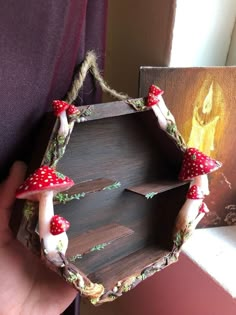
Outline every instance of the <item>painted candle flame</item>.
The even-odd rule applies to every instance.
[[[214,91],[221,89],[220,86],[213,81],[211,81],[211,82],[206,94],[205,92],[207,82],[204,82],[200,90],[198,95],[196,96],[196,100],[193,112],[192,121],[192,126],[189,139],[187,143],[188,147],[194,147],[198,149],[208,155],[211,155],[211,153],[215,148],[215,137],[217,126],[218,121],[219,121],[222,108],[220,108],[223,104],[219,104],[217,96]],[[221,91],[217,91],[217,94],[221,93]]]

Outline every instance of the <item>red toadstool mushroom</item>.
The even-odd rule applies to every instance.
[[[211,158],[198,150],[199,149],[193,148],[188,148],[185,152],[181,170],[179,175],[179,179],[183,181],[189,180],[196,177],[200,175],[204,175],[216,170],[222,165],[221,163]]]
[[[66,112],[68,116],[71,116],[76,115],[80,113],[80,110],[75,105],[71,104],[68,108]]]
[[[188,191],[187,195],[187,199],[203,199],[204,197],[204,195],[202,191],[199,186],[196,185],[192,185]]]
[[[147,106],[150,107],[156,105],[159,101],[160,100],[159,96],[161,96],[164,92],[164,91],[160,89],[156,86],[155,85],[151,85],[149,89],[149,91],[147,101]]]
[[[172,122],[173,123],[175,123],[175,120],[173,116],[168,109],[166,105],[162,96],[162,94],[165,92],[155,85],[151,85],[149,89],[149,91],[147,99],[147,107],[152,107],[153,110],[155,114],[158,119],[159,124],[162,129],[165,130],[167,129],[168,121],[168,120]]]
[[[157,104],[159,103],[160,99],[160,97],[164,92],[156,86],[155,85],[151,85],[149,89],[146,106],[148,107],[152,107],[152,109],[154,113],[158,119],[159,124],[161,128],[165,130],[167,127],[167,123],[166,119]]]
[[[61,100],[54,100],[52,103],[54,113],[60,120],[60,126],[58,131],[58,135],[62,137],[66,137],[68,135],[69,129],[66,111],[69,107],[71,105]]]
[[[194,179],[193,184],[195,184],[199,186],[205,195],[209,195],[208,181],[207,174],[208,174],[216,170],[222,166],[220,162],[215,160],[201,152],[198,149],[194,148],[189,148],[185,151],[181,169],[179,175],[179,179],[183,181]]]
[[[53,235],[58,235],[62,233],[67,231],[69,229],[70,225],[70,223],[64,218],[58,215],[54,215],[51,219],[50,224],[50,233]]]
[[[39,231],[40,239],[43,240],[45,248],[48,253],[55,253],[57,250],[59,240],[61,244],[60,248],[62,252],[65,253],[68,243],[68,239],[65,233],[58,238],[51,238],[54,237],[50,232],[50,222],[53,216],[54,216],[53,199],[54,194],[68,189],[74,185],[73,180],[65,176],[51,168],[47,166],[42,166],[26,179],[24,183],[17,189],[16,194],[16,198],[21,199],[26,199],[39,202]]]
[[[199,209],[200,214],[201,213],[204,213],[205,214],[209,212],[209,210],[206,204],[203,202]]]
[[[197,225],[202,219],[205,215],[205,214],[209,212],[209,210],[207,206],[203,201],[201,205],[202,206],[200,206],[198,214],[194,221],[191,222],[190,231],[189,229],[189,234],[191,234],[191,232],[195,229]]]

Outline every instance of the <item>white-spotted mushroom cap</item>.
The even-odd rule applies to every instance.
[[[195,185],[192,185],[188,191],[187,196],[186,195],[187,199],[204,199],[204,195],[202,191],[199,186]]]
[[[21,199],[26,199],[34,201],[39,201],[41,193],[47,191],[54,191],[55,194],[59,192],[67,190],[74,185],[73,180],[66,176],[58,172],[54,169],[47,166],[42,166],[33,173],[33,174],[29,176],[21,186],[17,189],[16,194],[16,198]]]
[[[149,87],[149,93],[151,93],[156,96],[157,96],[161,95],[165,92],[162,90],[157,86],[153,84]]]
[[[189,148],[185,151],[181,169],[179,175],[179,179],[183,181],[192,179],[200,175],[204,175],[216,170],[222,166],[222,163],[219,162],[206,155],[195,148]]]
[[[164,92],[164,91],[160,89],[160,88],[155,85],[151,85],[149,89],[149,93],[148,94],[146,106],[149,107],[150,107],[157,104],[159,101],[159,96],[161,96]]]
[[[68,108],[67,111],[68,116],[70,116],[80,113],[80,110],[75,105],[71,104]]]
[[[70,223],[64,218],[58,215],[54,215],[51,220],[50,223],[50,233],[53,235],[58,235],[62,233],[67,231],[69,229],[70,225]]]
[[[60,100],[54,100],[52,103],[54,115],[58,117],[61,113],[65,111],[69,108],[70,104],[67,103],[67,102]]]

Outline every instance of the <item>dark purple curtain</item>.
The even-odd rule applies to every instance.
[[[40,120],[45,112],[51,110],[51,103],[53,99],[60,99],[64,97],[71,84],[75,67],[81,63],[87,51],[93,49],[97,53],[100,69],[103,70],[107,5],[107,0],[47,0],[39,1],[17,0],[0,0],[0,93],[1,97],[0,112],[0,180],[4,177],[14,160],[21,159],[28,162],[30,158]],[[97,103],[101,94],[94,86],[92,80],[88,77],[78,99],[77,104]],[[78,314],[79,310],[78,297],[75,302],[66,310],[64,314]]]
[[[0,0],[0,93],[1,97],[0,112],[1,121],[0,126],[0,179],[3,178],[8,169],[15,159],[24,159],[27,163],[30,158],[35,135],[41,118],[45,112],[51,110],[51,100],[59,99],[64,97],[71,83],[75,67],[83,60],[86,51],[93,49],[97,53],[99,66],[103,69],[105,38],[107,0],[45,0],[41,1],[13,0]],[[92,79],[88,78],[81,93],[78,104],[98,103],[100,94],[92,85]]]

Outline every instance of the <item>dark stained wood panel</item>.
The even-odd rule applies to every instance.
[[[131,254],[136,251],[146,247],[151,241],[148,239],[145,231],[146,227],[142,228],[143,222],[139,222],[134,225],[134,232],[124,237],[112,241],[110,245],[105,247],[99,251],[93,251],[88,253],[84,255],[82,259],[77,259],[74,264],[87,275],[94,272]],[[109,276],[113,277],[116,275],[112,274]]]
[[[174,181],[163,181],[165,180],[155,183],[146,183],[139,185],[127,188],[125,188],[129,191],[134,192],[141,195],[146,196],[150,193],[156,193],[156,194],[164,192],[186,184],[186,182]]]
[[[98,245],[111,243],[116,240],[134,233],[134,231],[129,228],[126,227],[118,224],[111,224],[109,225],[103,226],[97,229],[87,231],[87,232],[80,235],[75,238],[71,239],[69,244],[68,253],[67,251],[68,256],[73,256],[79,253],[83,255],[84,254],[88,252],[93,248]]]
[[[85,106],[81,106],[80,109],[81,111],[89,109],[92,113],[92,114],[86,117],[86,121],[101,119],[105,118],[114,117],[130,114],[134,114],[138,112],[130,105],[124,101],[118,101],[116,102],[110,102],[106,103],[96,104],[96,106],[92,105]],[[149,111],[149,108],[145,109]]]
[[[90,193],[99,191],[103,190],[108,187],[114,184],[116,182],[113,180],[104,178],[100,178],[98,179],[90,180],[76,184],[65,193],[68,193],[69,195],[73,194],[86,193]]]
[[[112,288],[116,283],[115,278],[109,276],[112,274],[115,274],[117,279],[124,279],[131,274],[139,273],[143,269],[155,261],[157,261],[162,258],[170,252],[164,251],[157,247],[152,246],[148,246],[131,254],[131,255],[127,256],[122,259],[99,270],[95,273],[88,275],[92,280],[98,283],[102,281],[106,287]]]

